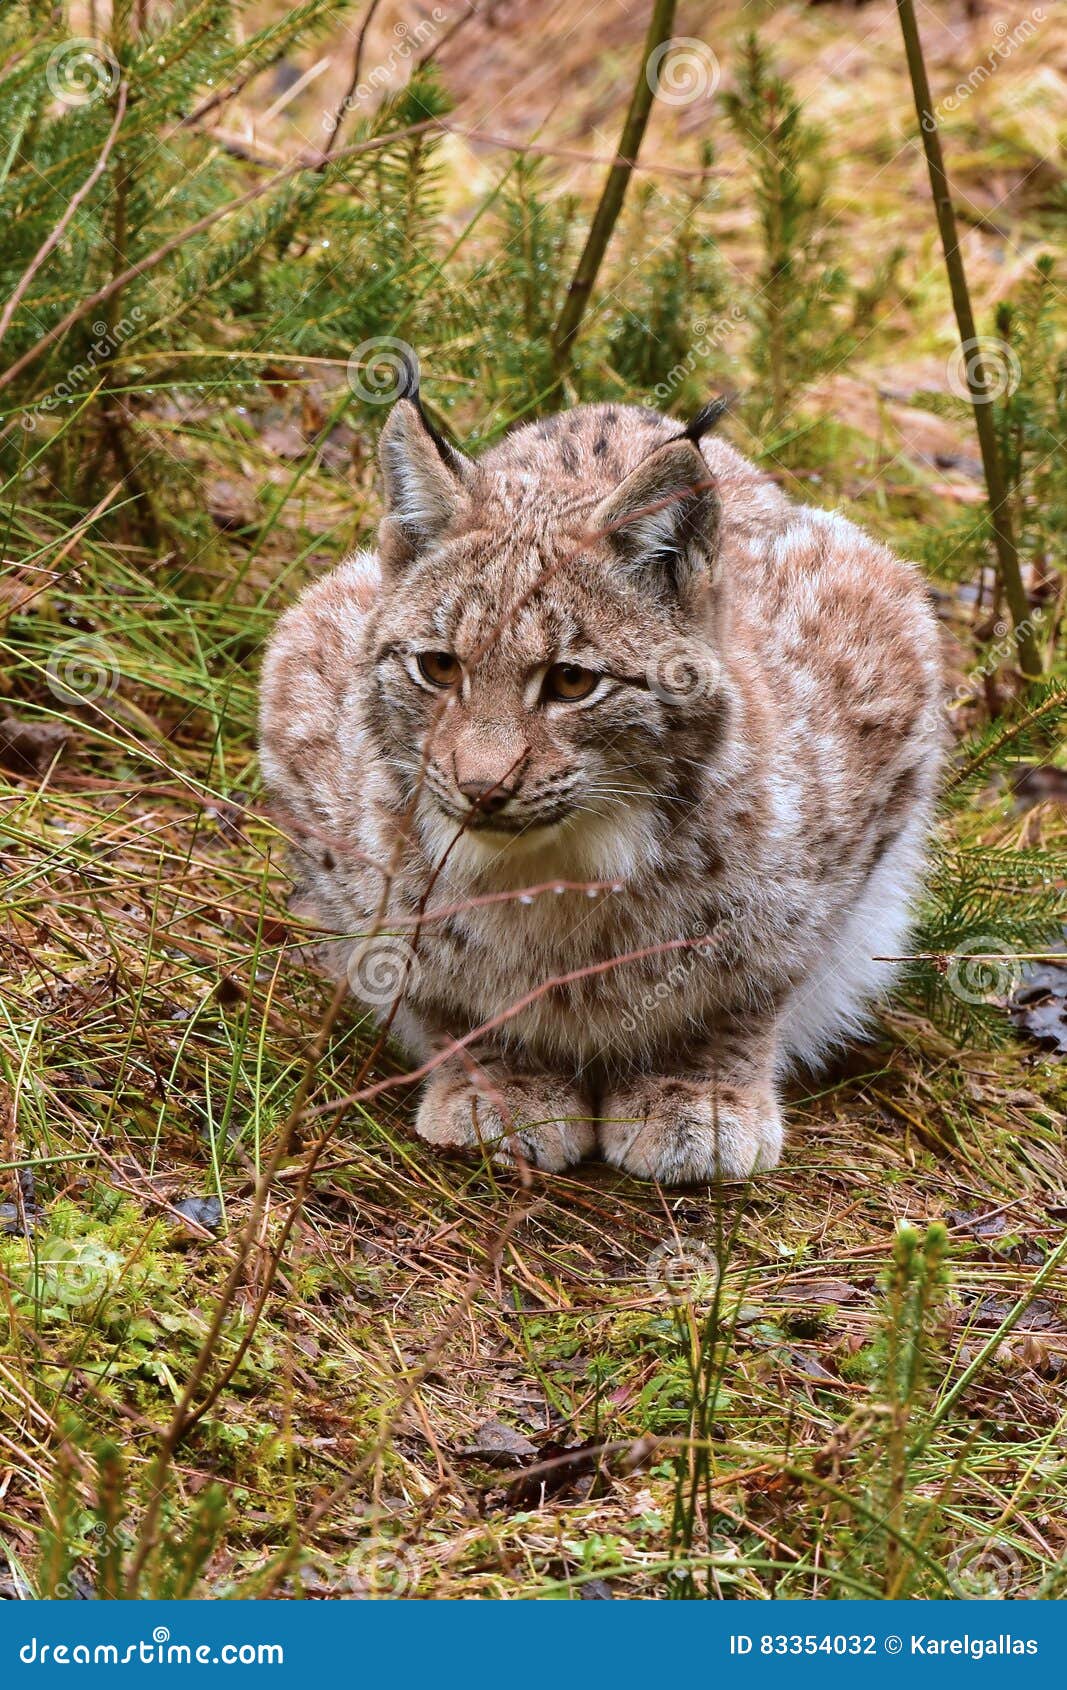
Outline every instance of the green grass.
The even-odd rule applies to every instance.
[[[309,962],[306,933],[285,908],[284,837],[261,805],[253,735],[258,657],[275,616],[301,585],[374,530],[376,408],[355,404],[344,377],[351,329],[326,325],[311,351],[285,350],[284,321],[226,296],[225,312],[178,314],[171,344],[122,353],[109,381],[128,401],[125,472],[88,391],[47,430],[5,436],[0,714],[68,731],[4,778],[0,819],[0,1179],[29,1235],[0,1237],[0,1533],[12,1577],[34,1593],[572,1596],[596,1579],[634,1596],[1065,1595],[1065,1507],[1064,1069],[1025,1044],[959,1045],[912,1002],[893,1007],[880,1040],[790,1099],[791,1143],[783,1166],[750,1190],[659,1192],[598,1166],[532,1181],[436,1155],[412,1136],[408,1087],[342,1109],[373,1036]],[[842,506],[909,552],[931,544],[961,673],[982,658],[981,619],[947,589],[985,557],[969,479],[908,442],[916,418],[971,450],[964,413],[951,399],[885,398],[901,356],[941,368],[947,294],[926,259],[863,340],[859,363],[820,379],[773,441],[753,439],[743,399],[730,429],[799,496]],[[462,310],[494,300],[493,335],[541,318],[487,189],[483,216],[461,240],[449,226],[379,330],[419,337],[430,401],[483,438],[537,402],[519,337],[493,370]],[[860,58],[875,110],[830,143],[839,168],[834,209],[856,281],[878,270],[878,220],[893,212],[914,256],[930,225],[913,191],[911,154],[885,156],[884,108],[907,110],[902,68],[886,92],[881,59]],[[1067,822],[1053,805],[1021,815],[992,781],[944,824],[946,844],[1043,851],[1062,864]],[[725,166],[703,226],[721,238],[727,281],[702,271],[688,306],[755,273],[742,155],[721,126]],[[656,1252],[692,1241],[721,1258],[719,1290],[675,1305],[648,1271]],[[579,376],[585,392],[643,396],[608,359],[623,346],[617,293],[591,321]],[[544,1489],[479,1451],[478,1428],[495,1419],[523,1432],[542,1453]],[[841,20],[790,6],[769,27],[802,31],[790,71],[803,84]],[[619,249],[651,266],[670,224],[667,201],[651,201]],[[944,1279],[922,1307],[911,1225],[933,1247],[945,1224]],[[196,1228],[176,1210],[188,1197],[218,1199],[219,1229]],[[990,699],[979,685],[956,706],[961,730],[983,727]],[[1012,235],[1040,237],[1054,213],[1022,202]],[[987,170],[1004,161],[997,123],[974,141]],[[246,184],[241,164],[211,151],[219,184]],[[469,206],[456,168],[444,169],[444,203]],[[985,247],[973,267],[981,301],[993,298]],[[446,305],[437,321],[434,264],[447,256]],[[539,191],[559,210],[551,166]],[[547,263],[563,238],[541,227]]]

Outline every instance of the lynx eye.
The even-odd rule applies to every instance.
[[[576,664],[557,663],[548,670],[543,685],[543,696],[549,700],[573,702],[586,698],[594,691],[601,677],[596,672]]]
[[[460,680],[461,666],[458,659],[452,654],[442,651],[429,651],[417,654],[416,661],[421,675],[434,686],[443,688],[455,685]]]

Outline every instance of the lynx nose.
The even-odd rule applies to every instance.
[[[469,780],[458,783],[458,789],[471,805],[484,814],[493,814],[501,810],[515,794],[517,788],[502,782],[493,782],[478,780]]]

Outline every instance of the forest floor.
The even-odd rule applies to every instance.
[[[294,1139],[260,1213],[252,1200],[331,1000],[288,910],[283,840],[260,804],[254,733],[258,657],[276,614],[301,585],[370,533],[377,513],[373,430],[343,424],[317,449],[331,373],[317,367],[253,400],[240,428],[201,430],[198,401],[157,403],[152,426],[215,519],[220,549],[187,597],[188,562],[74,531],[74,572],[19,619],[17,661],[53,668],[72,696],[8,775],[0,849],[6,911],[0,942],[0,1163],[6,1339],[0,1367],[0,1510],[8,1594],[46,1590],[49,1521],[67,1535],[59,1583],[87,1595],[97,1577],[92,1436],[123,1446],[135,1536],[159,1442],[190,1375],[250,1213],[256,1230],[200,1399],[256,1322],[243,1362],[173,1453],[160,1528],[183,1538],[213,1480],[225,1491],[197,1588],[224,1594],[658,1597],[695,1586],[717,1596],[1062,1595],[1067,1584],[1067,1299],[1063,1275],[1047,1269],[1067,1223],[1064,1062],[1023,1037],[994,1050],[962,1049],[915,1010],[891,1007],[881,1036],[821,1080],[792,1086],[784,1164],[749,1189],[660,1191],[599,1166],[525,1178],[436,1154],[412,1136],[410,1087],[336,1113],[369,1030],[345,1008],[311,1077],[310,1101],[331,1126],[304,1194],[309,1137]],[[839,243],[861,269],[900,243],[905,282],[845,371],[822,376],[805,397],[805,428],[776,469],[796,496],[836,505],[907,552],[962,523],[982,495],[970,426],[942,404],[955,337],[893,7],[688,5],[683,29],[715,46],[727,81],[738,29],[755,20],[830,139]],[[440,49],[454,127],[555,148],[552,182],[590,204],[614,145],[645,15],[639,6],[529,0],[491,7]],[[964,147],[951,145],[969,272],[982,321],[1019,278],[1063,204],[1067,19],[1052,17],[972,95]],[[889,1267],[899,1226],[948,1228],[950,1278],[904,1426],[882,1391]],[[283,83],[253,88],[218,117],[219,134],[282,159],[305,143],[346,82],[352,38],[312,45],[297,69],[332,62],[278,117],[264,118]],[[995,17],[954,3],[920,8],[934,84],[955,89],[988,54]],[[969,837],[1007,846],[1067,844],[1067,810],[990,788],[976,798]],[[744,280],[756,261],[744,158],[721,125],[713,169],[723,259]],[[500,148],[454,134],[444,148],[446,216],[458,228],[499,167]],[[711,99],[656,118],[643,157],[652,184],[691,168]],[[954,682],[972,665],[972,605],[946,568],[938,582]],[[657,1266],[667,1252],[698,1277],[718,1261],[722,1285],[673,1302]],[[94,696],[50,654],[82,631],[94,642],[67,660],[100,668]],[[367,59],[380,62],[401,7],[382,7]],[[261,1313],[271,1252],[288,1217],[292,1229]],[[711,1451],[696,1479],[684,1453],[693,1436]],[[956,708],[962,729],[987,701],[979,688]],[[995,19],[1014,29],[1030,9],[1002,0]],[[86,504],[129,492],[104,475]],[[12,710],[28,690],[12,668]]]

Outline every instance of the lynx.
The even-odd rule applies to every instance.
[[[267,787],[295,843],[300,907],[333,933],[337,960],[417,1064],[430,1064],[414,1124],[424,1139],[559,1171],[591,1155],[661,1183],[745,1179],[778,1163],[784,1139],[779,1084],[793,1066],[818,1062],[863,1027],[904,946],[939,774],[940,716],[939,630],[917,571],[841,516],[793,504],[768,477],[711,432],[715,405],[687,428],[650,409],[587,404],[520,428],[474,461],[430,425],[414,386],[395,402],[380,439],[386,508],[376,552],[360,552],[313,585],[278,624],[263,667],[260,749]]]

